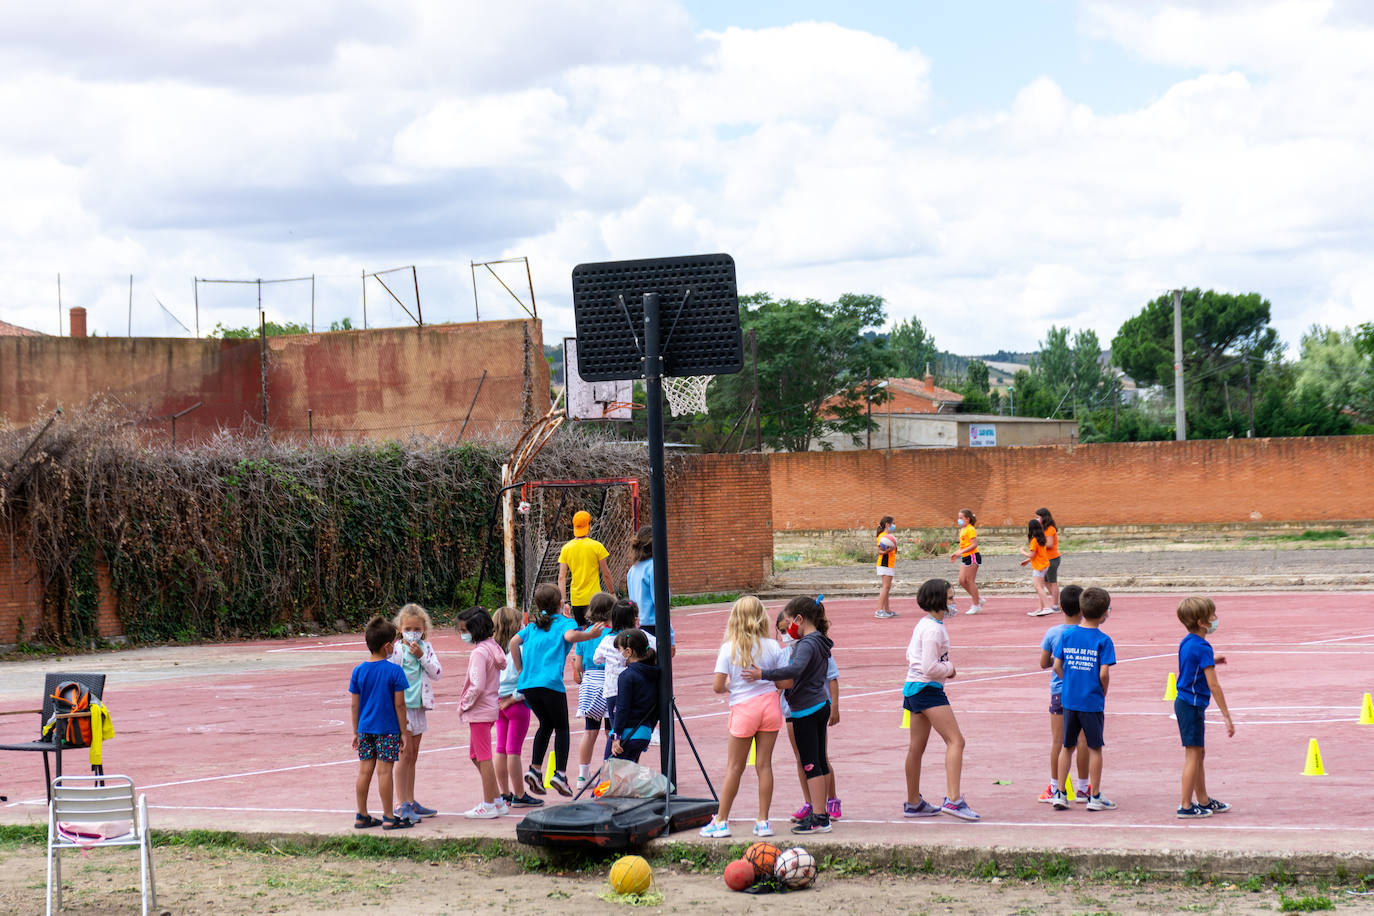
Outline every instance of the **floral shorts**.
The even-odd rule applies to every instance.
[[[395,734],[359,734],[358,757],[362,761],[377,759],[386,762],[394,762],[398,760],[400,749],[400,734]]]

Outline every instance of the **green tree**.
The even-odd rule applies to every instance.
[[[892,359],[893,372],[902,377],[924,377],[927,367],[934,367],[937,363],[938,352],[933,338],[919,319],[913,316],[897,324],[888,336],[887,343]]]
[[[1067,327],[1061,328],[1051,325],[1037,355],[1032,359],[1032,370],[1048,390],[1058,392],[1067,391],[1073,381],[1074,363],[1074,353],[1068,341],[1069,331]]]
[[[1231,294],[1195,289],[1182,290],[1183,364],[1189,436],[1207,438],[1245,433],[1249,405],[1260,382],[1257,376],[1276,367],[1283,350],[1276,331],[1270,326],[1271,304],[1257,293]],[[1148,303],[1140,313],[1123,323],[1112,343],[1113,360],[1141,385],[1160,385],[1173,392],[1173,323],[1172,294],[1165,294]]]
[[[987,413],[992,410],[993,404],[989,394],[989,371],[986,363],[978,359],[971,359],[966,368],[966,378],[959,391],[965,396],[959,410],[966,413]]]
[[[806,451],[814,439],[836,430],[858,438],[867,429],[865,379],[879,379],[895,370],[895,363],[886,338],[864,332],[881,326],[885,319],[884,300],[876,295],[845,294],[831,304],[815,300],[775,300],[765,292],[740,297],[742,328],[753,330],[757,337],[758,377],[763,439],[775,449]],[[741,373],[717,378],[707,393],[712,415],[697,439],[707,445],[724,445],[730,427],[747,408],[752,396],[752,366]],[[874,393],[873,403],[880,403],[886,392]],[[838,394],[839,401],[821,407]]]
[[[208,336],[212,338],[235,339],[245,339],[258,337],[260,332],[258,326],[248,326],[236,328],[230,328],[218,322]],[[280,336],[311,333],[309,328],[303,324],[289,322],[282,324],[272,321],[266,321],[265,326],[266,336]]]
[[[1073,353],[1072,382],[1075,404],[1082,404],[1091,409],[1101,406],[1108,398],[1103,396],[1111,394],[1109,380],[1102,363],[1101,344],[1094,330],[1088,329],[1075,334]]]
[[[1374,416],[1374,361],[1359,350],[1355,333],[1351,329],[1340,330],[1314,325],[1301,339],[1299,360],[1297,366],[1296,392],[1299,396],[1314,395],[1317,402],[1339,409],[1348,409],[1362,416]]]

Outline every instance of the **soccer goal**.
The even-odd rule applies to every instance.
[[[521,611],[531,609],[534,588],[541,583],[557,583],[560,550],[573,537],[572,520],[575,512],[586,510],[593,518],[589,536],[603,544],[609,552],[607,560],[613,579],[611,583],[602,583],[604,588],[617,588],[624,582],[626,573],[632,562],[631,543],[639,525],[639,481],[633,478],[606,478],[585,480],[552,480],[530,481],[522,485],[518,513],[520,532],[517,542],[520,546],[516,562]]]

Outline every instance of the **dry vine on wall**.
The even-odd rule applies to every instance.
[[[441,610],[469,602],[484,541],[489,538],[504,443],[456,444],[421,439],[356,445],[311,447],[226,435],[200,447],[176,449],[148,448],[128,415],[111,405],[95,405],[77,415],[0,434],[0,535],[30,553],[42,579],[42,639],[84,642],[96,635],[95,560],[100,555],[108,563],[125,635],[136,641],[233,637],[281,632],[306,619],[351,626],[412,599]],[[643,476],[643,450],[599,433],[560,433],[531,470],[544,477]],[[500,581],[494,568],[486,579]]]

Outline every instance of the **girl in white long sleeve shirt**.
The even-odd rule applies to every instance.
[[[944,684],[956,676],[956,668],[950,660],[950,641],[944,622],[947,611],[954,601],[953,587],[945,579],[932,579],[924,582],[918,593],[918,604],[925,613],[914,629],[907,651],[908,671],[903,690],[903,705],[910,717],[910,738],[906,763],[907,799],[904,804],[904,817],[934,816],[943,813],[966,820],[976,820],[980,818],[967,804],[959,790],[965,742],[944,690]],[[946,743],[945,766],[948,793],[942,806],[931,805],[922,798],[920,790],[920,771],[922,759],[932,728]]]

